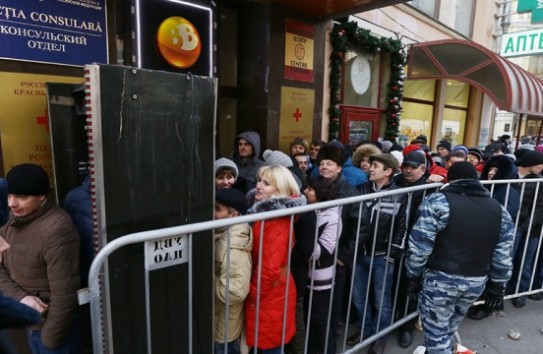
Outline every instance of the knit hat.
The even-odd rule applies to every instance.
[[[416,144],[410,144],[404,148],[402,152],[404,156],[405,156],[414,151],[415,151],[419,150],[423,152],[423,151],[420,145]]]
[[[287,167],[293,166],[293,162],[291,158],[286,154],[278,150],[272,150],[268,149],[263,152],[263,157],[265,162],[265,166],[279,165],[285,167],[289,168]]]
[[[475,148],[469,148],[468,151],[468,155],[474,155],[479,161],[479,162],[483,161],[483,155],[481,151],[479,149]]]
[[[452,181],[464,179],[469,179],[478,180],[477,172],[475,168],[472,164],[467,161],[462,161],[452,164],[449,168],[447,177],[449,181]]]
[[[347,154],[344,149],[335,144],[331,142],[322,147],[319,151],[317,157],[317,161],[319,162],[323,160],[331,160],[335,162],[341,167],[347,160]]]
[[[456,145],[453,149],[452,147],[451,153],[453,153],[459,151],[463,152],[466,157],[467,157],[469,151],[467,147],[463,145]]]
[[[381,142],[381,147],[383,152],[389,152],[393,144],[391,141],[386,140]]]
[[[451,151],[451,144],[450,142],[445,140],[440,140],[442,141],[439,141],[436,148],[440,148],[440,147],[444,148],[449,151]]]
[[[394,150],[389,152],[393,157],[395,157],[398,162],[398,165],[401,165],[403,163],[403,159],[404,157],[401,151],[397,150]]]
[[[397,171],[399,166],[399,163],[397,159],[389,153],[377,153],[379,154],[374,154],[370,157],[370,161],[372,162],[376,160],[379,161],[383,163],[385,167],[386,168],[384,169],[391,168],[395,171]]]
[[[423,151],[421,150],[415,150],[408,154],[403,158],[402,166],[404,165],[408,165],[417,168],[421,165],[425,164],[426,162],[425,155]]]
[[[47,173],[43,168],[37,165],[28,163],[24,163],[15,166],[7,173],[6,178],[8,185],[8,194],[23,195],[47,195],[50,189],[49,180]]]
[[[530,167],[535,166],[541,164],[543,164],[543,154],[539,152],[535,151],[529,151],[521,155],[520,159],[515,161],[516,166],[526,167]]]
[[[425,145],[427,145],[428,141],[427,136],[425,135],[419,135],[414,139],[420,142]]]
[[[223,188],[219,189],[216,189],[215,194],[215,198],[216,202],[220,203],[228,207],[232,208],[236,210],[241,214],[246,214],[248,207],[248,203],[246,198],[244,194],[240,191],[236,189],[232,188]]]
[[[220,158],[215,161],[214,165],[215,177],[222,170],[227,169],[232,170],[234,175],[234,179],[236,180],[238,176],[239,172],[237,167],[235,163],[231,160],[227,158]]]

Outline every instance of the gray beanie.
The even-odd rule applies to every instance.
[[[221,170],[226,169],[232,170],[234,175],[234,179],[237,180],[237,179],[239,172],[237,167],[235,163],[231,160],[227,158],[220,158],[215,161],[214,166],[215,176],[218,176],[217,175]]]
[[[293,162],[291,158],[286,154],[278,150],[272,150],[268,149],[263,152],[263,157],[265,161],[265,166],[279,165],[287,168],[293,166]]]

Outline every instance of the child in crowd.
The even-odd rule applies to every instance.
[[[249,292],[252,270],[251,254],[253,242],[253,236],[251,228],[247,222],[227,227],[216,229],[214,237],[215,241],[215,309],[214,322],[216,327],[215,334],[215,353],[220,354],[224,353],[239,354],[241,344],[240,339],[244,325],[244,300]],[[243,193],[235,189],[229,188],[216,189],[215,200],[215,219],[221,219],[239,216],[247,212],[247,201]],[[228,314],[226,304],[228,300]]]

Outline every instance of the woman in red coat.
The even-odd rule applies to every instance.
[[[283,348],[291,339],[295,333],[296,291],[293,279],[288,268],[288,258],[292,248],[294,236],[290,231],[291,221],[290,217],[283,217],[264,221],[257,221],[252,225],[254,238],[252,254],[253,264],[253,272],[251,280],[250,291],[245,301],[246,333],[248,346],[259,348],[261,353],[272,354],[283,354]],[[291,172],[283,166],[263,166],[258,173],[258,181],[256,186],[255,203],[248,213],[255,213],[288,208],[306,204],[305,197],[300,194],[299,188]],[[286,305],[287,314],[285,323],[283,314]]]

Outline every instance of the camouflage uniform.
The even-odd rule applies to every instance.
[[[487,276],[468,276],[448,273],[426,267],[434,249],[437,234],[444,231],[448,224],[450,215],[449,201],[443,192],[461,193],[465,195],[491,197],[487,190],[476,180],[458,180],[444,188],[439,192],[426,197],[419,210],[420,216],[410,233],[408,251],[405,266],[409,277],[414,278],[422,276],[422,290],[419,296],[419,311],[422,322],[427,350],[429,354],[445,354],[452,353],[454,334],[470,306],[476,301],[483,291],[487,280]],[[510,278],[512,266],[511,251],[513,240],[514,224],[508,212],[501,205],[501,223],[499,227],[500,231],[491,259],[488,278],[495,283],[504,283]],[[467,219],[465,224],[458,225],[453,231],[460,233],[469,227]]]

